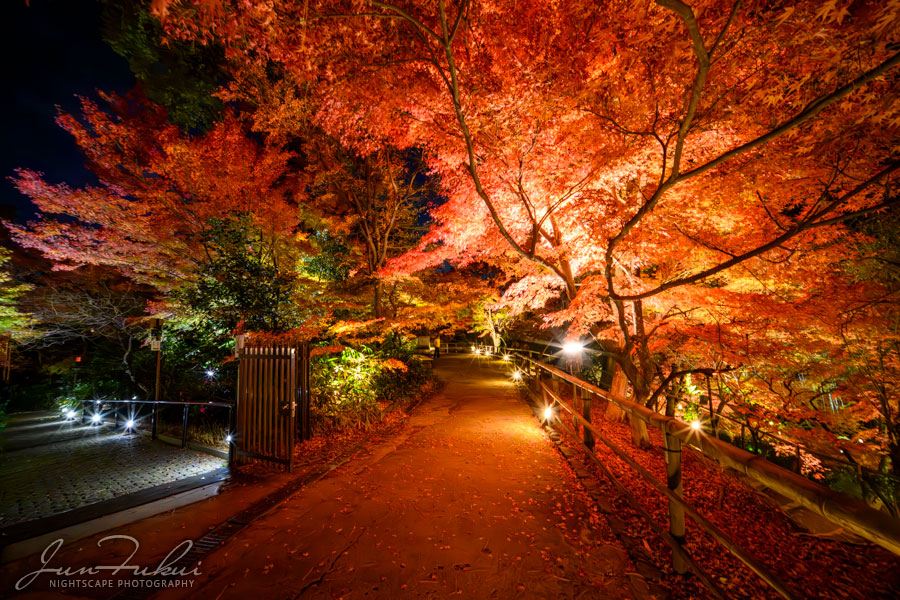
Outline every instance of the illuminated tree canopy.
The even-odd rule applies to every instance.
[[[222,52],[224,117],[205,133],[186,133],[167,123],[164,109],[140,97],[107,97],[108,108],[85,99],[83,117],[59,116],[84,151],[101,184],[78,190],[45,182],[37,172],[21,171],[15,181],[48,217],[13,234],[66,266],[102,263],[164,288],[203,247],[195,241],[208,222],[230,212],[250,213],[267,235],[287,239],[306,227],[313,248],[348,248],[349,264],[313,263],[318,271],[364,282],[366,294],[347,293],[334,299],[385,322],[444,323],[455,312],[492,296],[491,309],[510,316],[537,314],[542,325],[574,338],[593,338],[613,357],[635,400],[660,410],[667,391],[690,376],[717,386],[719,399],[763,422],[774,416],[788,428],[815,421],[821,443],[832,444],[852,430],[888,449],[900,466],[897,383],[897,240],[889,223],[897,223],[900,115],[900,2],[843,1],[794,5],[758,0],[535,2],[461,0],[452,2],[155,0],[150,4],[167,42]],[[838,417],[822,407],[836,396],[852,405]],[[412,234],[427,204],[428,232]],[[461,274],[481,269],[492,277],[463,278]]]

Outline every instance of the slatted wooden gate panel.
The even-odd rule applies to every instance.
[[[295,439],[299,377],[306,365],[298,365],[300,354],[295,346],[252,345],[238,351],[239,365],[235,442],[237,463],[242,464],[258,460],[279,463],[291,471],[293,462],[293,452]]]

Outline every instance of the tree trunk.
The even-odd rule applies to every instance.
[[[635,445],[640,448],[645,449],[650,447],[649,435],[646,423],[638,418],[629,418],[632,434],[632,440]],[[632,399],[635,403],[643,405],[647,398],[642,398],[637,393],[633,399]]]
[[[375,283],[373,305],[374,311],[373,311],[376,318],[384,318],[383,309],[383,290],[384,284],[380,279],[376,279]]]
[[[649,448],[649,436],[646,425],[644,422],[636,418],[628,418],[626,413],[619,408],[615,403],[609,401],[605,414],[606,418],[613,421],[624,422],[629,422],[632,432],[632,437],[634,444],[641,448]],[[617,398],[626,399],[628,381],[627,377],[619,365],[614,362],[614,372],[611,390],[611,394]],[[637,397],[630,399],[634,402],[640,402],[643,400]]]
[[[611,395],[618,398],[625,398],[627,390],[627,378],[620,366],[615,361],[611,361],[614,372],[611,387]],[[608,402],[605,417],[611,421],[622,422],[626,421],[626,415],[614,402]]]

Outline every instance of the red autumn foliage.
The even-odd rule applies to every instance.
[[[515,310],[541,310],[548,326],[568,327],[570,336],[593,335],[615,358],[638,401],[652,405],[667,385],[690,372],[716,374],[737,369],[753,374],[748,393],[777,412],[801,420],[813,412],[829,428],[820,410],[822,390],[852,393],[861,422],[875,412],[893,424],[871,436],[890,449],[900,465],[900,436],[882,389],[895,387],[895,370],[876,369],[877,358],[847,342],[865,336],[883,350],[896,333],[897,306],[891,285],[858,275],[868,259],[864,223],[896,209],[897,158],[900,14],[899,2],[843,1],[785,7],[782,3],[717,0],[679,0],[547,3],[506,1],[366,2],[331,0],[258,4],[218,0],[198,3],[158,2],[157,10],[171,36],[224,43],[233,69],[229,98],[254,97],[258,118],[274,131],[307,121],[364,155],[385,145],[422,147],[449,200],[431,212],[436,224],[417,250],[392,261],[393,269],[407,273],[449,261],[459,266],[481,261],[507,273],[502,302]],[[273,94],[259,95],[257,81],[274,63],[280,67]],[[812,388],[800,394],[788,383],[809,372]],[[859,377],[861,362],[874,377]]]
[[[197,238],[212,218],[224,218],[231,212],[252,214],[262,230],[269,234],[288,237],[297,226],[297,216],[282,185],[290,155],[278,147],[255,141],[232,114],[203,136],[190,136],[167,122],[164,110],[146,100],[138,89],[124,97],[103,93],[104,106],[83,97],[81,118],[61,112],[56,121],[74,137],[98,183],[78,189],[47,182],[41,174],[21,168],[13,180],[20,191],[30,197],[42,214],[42,219],[25,227],[9,223],[14,238],[22,245],[38,249],[57,262],[58,268],[73,268],[86,264],[110,265],[133,279],[166,289],[186,276],[204,251]]]

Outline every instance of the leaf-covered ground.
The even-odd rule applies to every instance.
[[[877,546],[868,544],[858,545],[811,536],[787,517],[771,499],[753,490],[731,473],[694,451],[684,451],[683,476],[685,497],[726,534],[758,558],[800,598],[845,599],[897,598],[900,593],[900,558]],[[656,537],[641,518],[595,465],[582,452],[575,460],[592,473],[595,483],[616,509],[615,516],[623,521],[628,535],[641,540],[650,550],[656,564],[663,572],[662,583],[674,599],[712,597],[694,576],[678,576],[671,569],[671,553],[667,545]],[[758,599],[779,597],[761,580],[700,528],[688,519],[687,549],[730,598]],[[612,441],[665,483],[665,471],[661,432],[650,430],[651,449],[640,450],[631,443],[631,432],[628,425],[607,420],[603,417],[604,403],[595,403],[592,419]],[[628,489],[637,496],[659,523],[667,528],[668,502],[599,440],[595,453]]]

